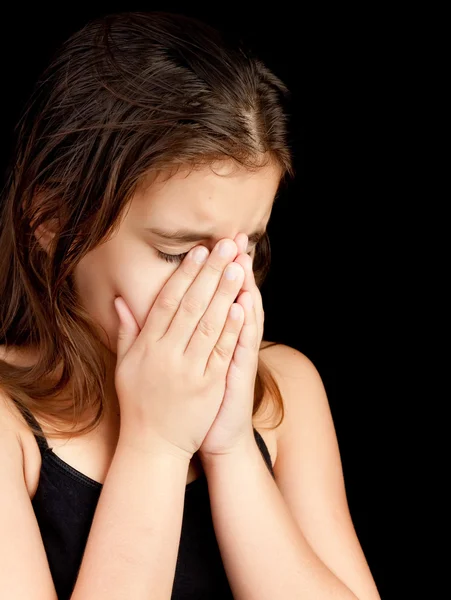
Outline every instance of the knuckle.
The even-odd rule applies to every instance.
[[[199,331],[205,336],[209,338],[214,336],[216,332],[216,327],[209,321],[205,319],[201,319],[199,322],[198,327]]]
[[[202,310],[203,306],[202,301],[198,298],[191,296],[185,296],[182,301],[181,305],[184,311],[189,314],[197,314]]]
[[[185,261],[181,263],[180,269],[181,273],[191,279],[193,279],[197,274],[198,269],[194,266],[192,262],[188,261],[188,262]]]
[[[177,308],[179,304],[179,301],[175,298],[171,296],[165,295],[160,295],[157,300],[157,304],[159,308],[162,308],[163,310],[167,310],[171,311]]]
[[[212,262],[207,262],[206,267],[214,273],[217,274],[222,274],[223,270],[223,266],[218,265]]]
[[[145,338],[142,342],[140,349],[140,360],[136,362],[142,365],[143,364],[153,364],[155,356],[155,344],[151,341]]]
[[[232,353],[231,349],[225,346],[217,344],[214,349],[215,354],[221,359],[230,359],[232,354]]]
[[[218,296],[225,297],[230,297],[232,296],[232,292],[228,286],[221,286],[223,287],[218,287],[217,292],[216,292]]]

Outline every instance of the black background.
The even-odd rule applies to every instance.
[[[382,69],[387,32],[378,30],[375,14],[346,11],[341,7],[318,6],[317,10],[304,6],[256,5],[213,3],[209,8],[165,3],[97,2],[95,9],[61,3],[51,10],[50,4],[40,3],[39,8],[11,7],[1,10],[1,31],[2,107],[0,124],[2,168],[6,166],[15,124],[35,81],[61,42],[90,19],[108,13],[130,10],[162,10],[193,15],[221,28],[240,34],[287,85],[292,92],[291,121],[296,178],[277,200],[269,226],[273,260],[271,271],[262,290],[266,318],[264,339],[283,342],[303,352],[314,362],[324,381],[337,432],[351,514],[359,538],[382,597],[388,598],[387,565],[388,546],[396,545],[394,530],[388,528],[389,515],[393,510],[390,471],[394,408],[398,399],[385,368],[385,352],[391,341],[384,338],[384,308],[390,300],[390,283],[380,277],[384,245],[390,233],[390,217],[383,221],[380,216],[387,210],[381,190],[382,174],[393,168],[385,151],[394,141],[384,139],[385,106],[392,93],[391,72]]]

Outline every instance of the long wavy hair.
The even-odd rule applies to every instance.
[[[99,424],[106,406],[105,381],[106,365],[97,325],[78,301],[73,279],[74,269],[83,256],[111,237],[139,184],[151,175],[189,166],[212,165],[218,160],[230,159],[252,171],[272,162],[281,168],[281,186],[293,175],[287,132],[287,88],[258,58],[205,24],[185,16],[163,13],[120,13],[93,20],[65,41],[39,80],[16,127],[16,142],[2,195],[0,222],[0,342],[7,348],[37,349],[38,360],[34,365],[18,366],[0,359],[0,388],[24,411],[28,411],[42,421],[52,420],[59,428],[51,434],[62,438],[68,425],[74,436],[89,432]],[[274,401],[274,408],[280,410],[279,426],[284,416],[283,402],[277,383],[260,356],[255,386],[253,415],[260,407],[265,391]],[[267,235],[257,244],[253,267],[260,288],[270,266],[270,245]],[[35,229],[51,222],[55,235],[45,252],[38,242]],[[89,407],[92,417],[88,422],[80,420]]]

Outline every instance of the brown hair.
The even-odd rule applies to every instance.
[[[252,171],[271,161],[281,167],[281,183],[293,174],[287,139],[285,102],[289,94],[282,82],[255,57],[227,41],[211,27],[189,17],[163,13],[121,13],[93,20],[66,41],[38,82],[16,130],[17,143],[7,178],[0,219],[0,342],[8,347],[37,349],[38,362],[31,366],[17,366],[0,359],[0,386],[22,410],[44,420],[51,416],[61,426],[71,424],[75,436],[95,429],[105,409],[105,364],[96,324],[78,302],[72,274],[81,258],[112,235],[139,184],[150,174],[187,166],[212,165],[216,160],[231,159]],[[265,390],[269,391],[284,418],[283,402],[277,383],[260,357],[255,389],[253,415],[260,408]],[[258,244],[254,261],[257,284],[261,285],[270,266],[270,241],[266,235]],[[44,251],[35,236],[37,226],[52,223],[56,232],[48,250]],[[76,431],[73,426],[89,407],[95,417]]]

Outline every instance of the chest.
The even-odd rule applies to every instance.
[[[84,436],[66,439],[47,437],[47,441],[54,454],[62,461],[80,473],[103,485],[113,458],[117,441],[117,433],[98,430]],[[29,430],[25,430],[21,433],[24,461],[24,475],[30,498],[34,497],[39,481],[41,466],[41,455],[33,434]],[[258,426],[258,420],[253,424],[262,437],[268,449],[271,459],[272,465],[274,465],[277,457],[277,440],[276,431]],[[191,460],[187,474],[186,485],[200,477],[204,471],[201,462],[196,453]]]

